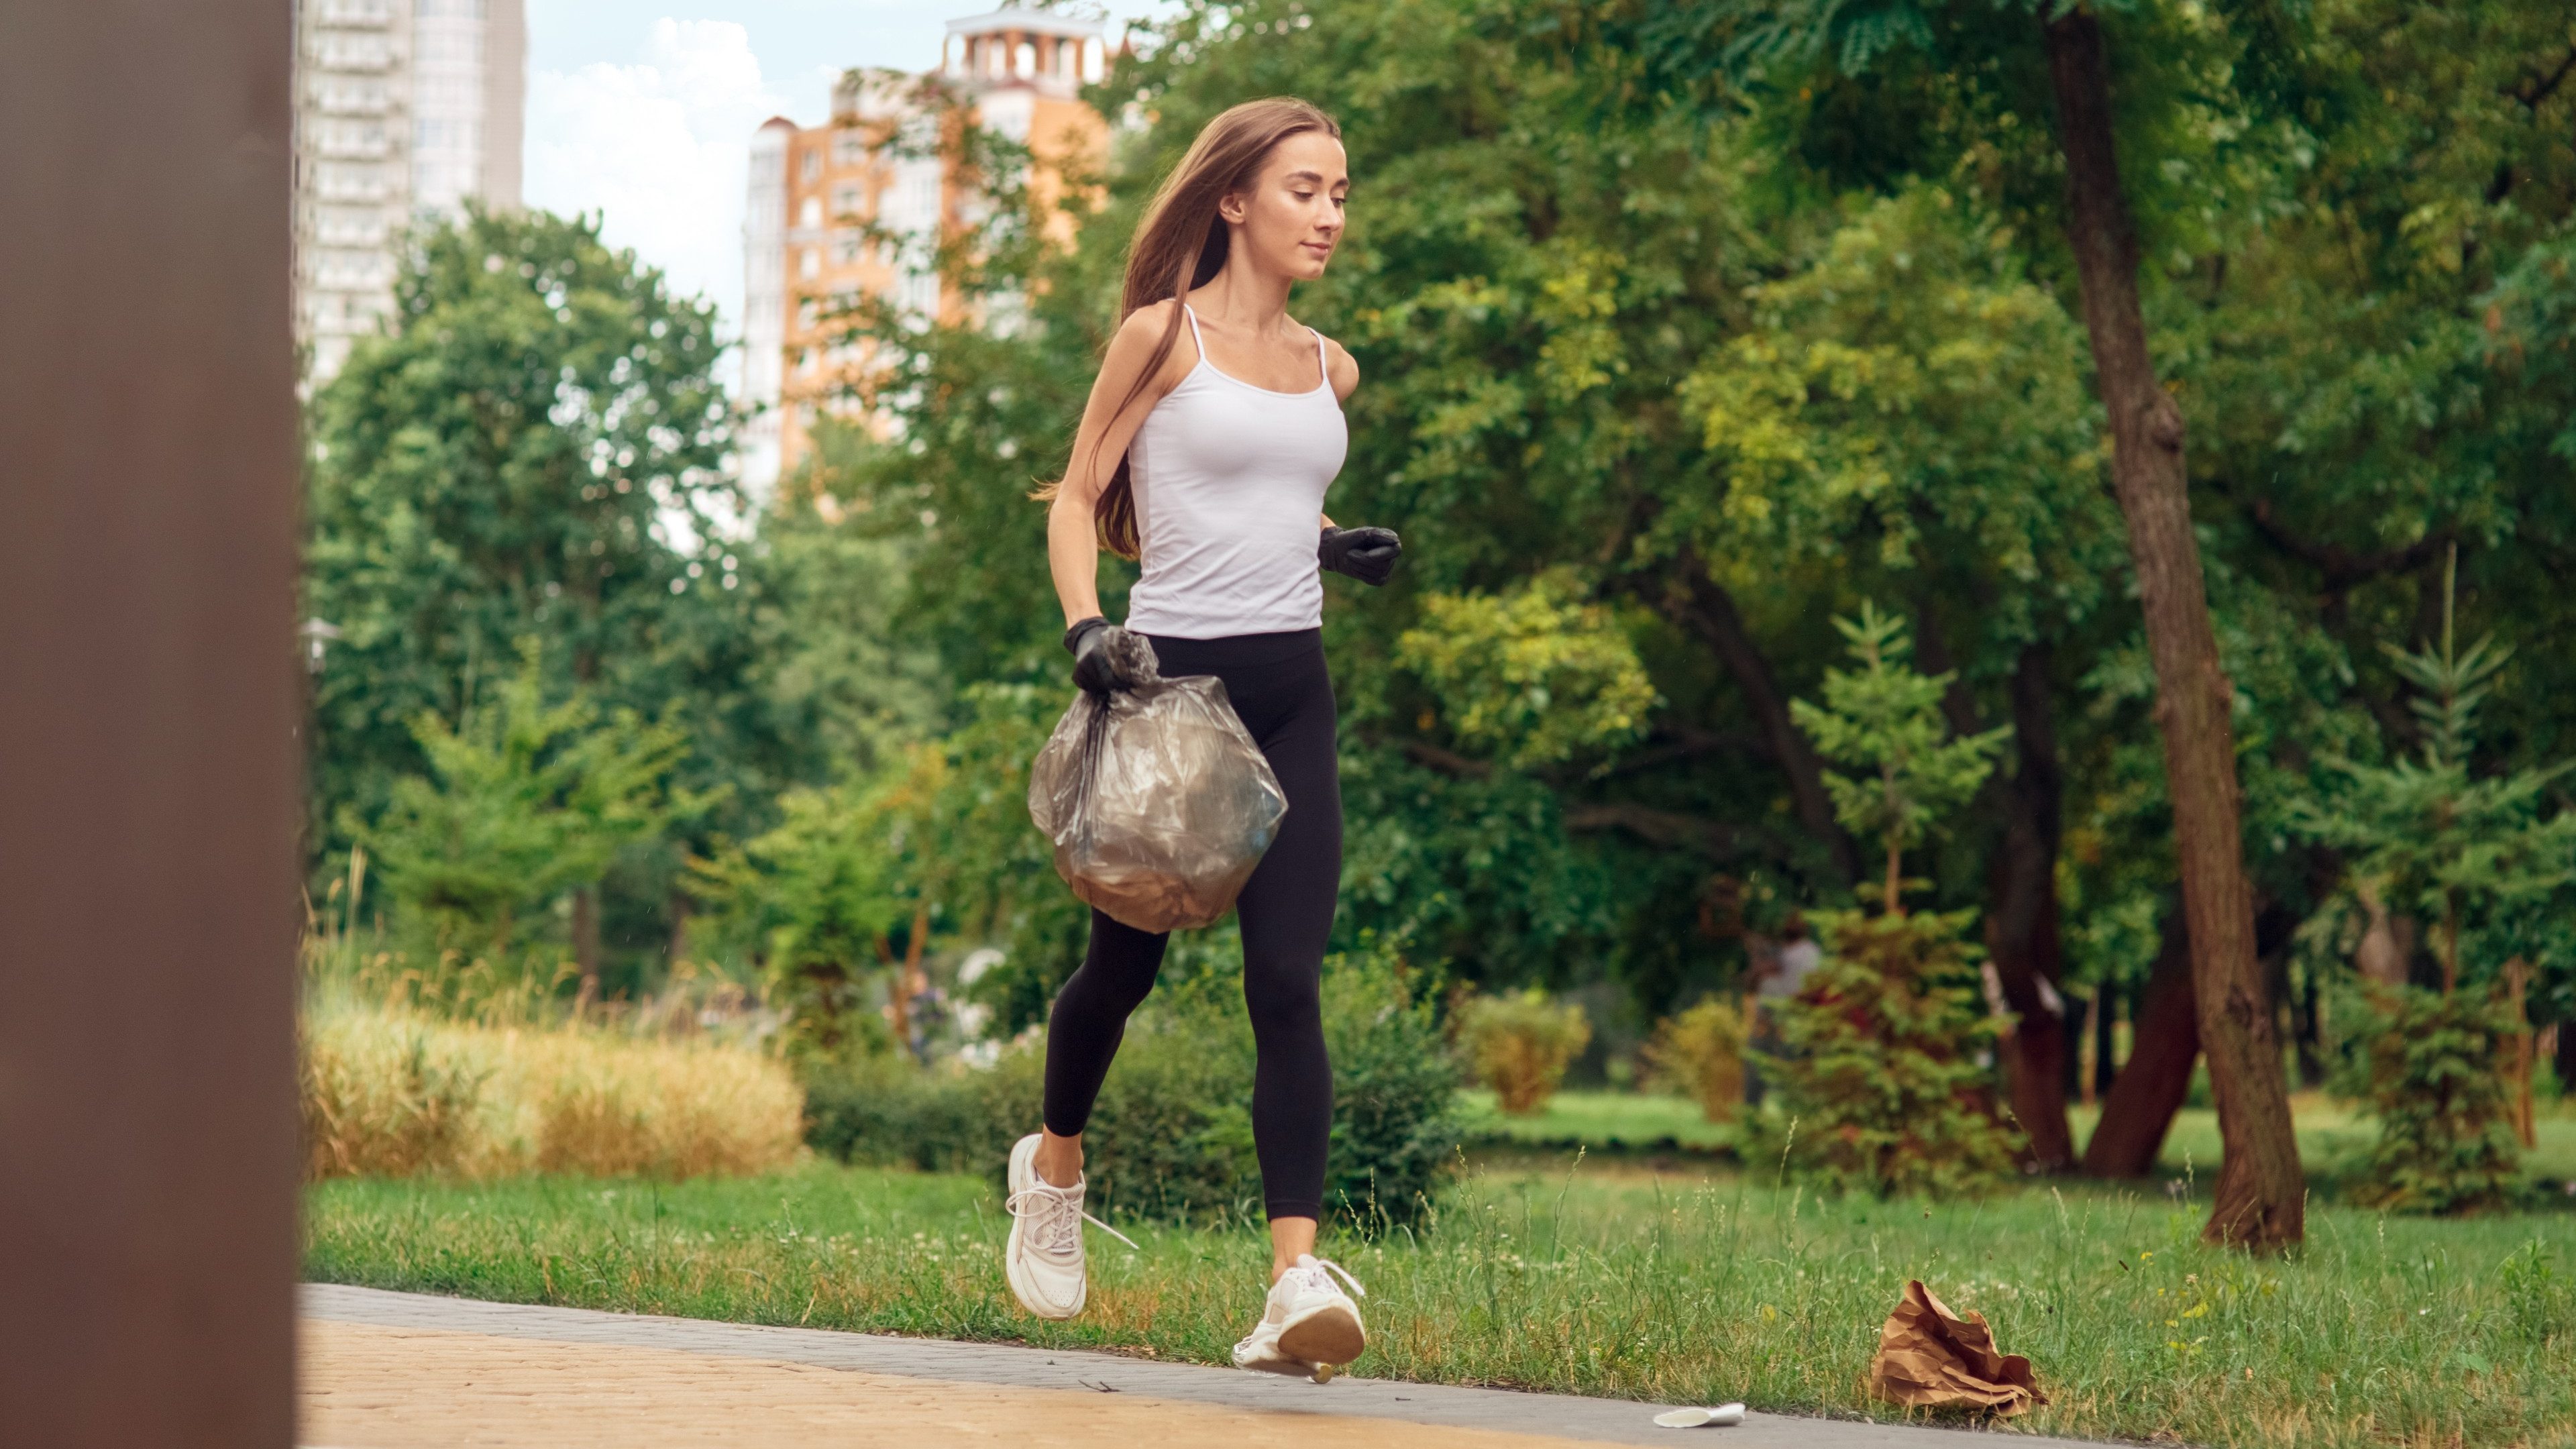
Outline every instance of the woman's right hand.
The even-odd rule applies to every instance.
[[[1116,658],[1118,652],[1109,647],[1114,638],[1127,633],[1123,628],[1109,623],[1104,616],[1094,615],[1078,621],[1065,632],[1063,643],[1074,657],[1073,678],[1078,687],[1098,698],[1105,698],[1113,690],[1132,688],[1137,681],[1126,676]]]

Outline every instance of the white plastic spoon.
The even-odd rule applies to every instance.
[[[1740,1425],[1745,1419],[1746,1407],[1737,1401],[1712,1408],[1691,1407],[1669,1410],[1655,1415],[1654,1422],[1660,1426],[1673,1428],[1726,1427]]]

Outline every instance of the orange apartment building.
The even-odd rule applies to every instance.
[[[1042,202],[1054,199],[1066,169],[1094,169],[1106,155],[1109,126],[1079,95],[1112,63],[1098,22],[1008,4],[992,13],[949,22],[940,67],[926,76],[853,69],[835,86],[831,119],[813,128],[775,117],[759,128],[752,145],[745,233],[746,273],[742,401],[754,411],[744,438],[743,481],[760,497],[809,457],[818,420],[855,414],[849,387],[866,362],[831,319],[862,297],[880,298],[924,319],[956,321],[957,298],[944,296],[929,254],[939,239],[971,223],[972,196],[952,164],[956,147],[938,134],[944,118],[927,96],[943,92],[954,103],[947,113],[1030,147],[1035,162],[1030,186]]]

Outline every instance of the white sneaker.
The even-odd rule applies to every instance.
[[[1360,1357],[1367,1340],[1357,1305],[1333,1275],[1363,1297],[1366,1290],[1337,1264],[1306,1253],[1270,1288],[1262,1321],[1233,1350],[1234,1363],[1242,1369],[1310,1377],[1326,1383],[1340,1367]]]
[[[1082,1210],[1084,1183],[1061,1189],[1042,1180],[1033,1164],[1041,1136],[1032,1133],[1016,1142],[1008,1160],[1006,1208],[1014,1216],[1005,1252],[1006,1278],[1019,1301],[1031,1314],[1048,1319],[1068,1319],[1079,1313],[1087,1300],[1087,1279],[1081,1225],[1088,1220],[1135,1249],[1134,1242]]]

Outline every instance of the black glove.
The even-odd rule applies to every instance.
[[[1378,527],[1340,528],[1328,527],[1321,530],[1318,552],[1320,567],[1350,576],[1375,587],[1387,583],[1401,555],[1401,542],[1394,530]]]
[[[1064,646],[1074,656],[1073,679],[1078,686],[1096,697],[1104,698],[1113,690],[1131,688],[1134,681],[1123,677],[1107,646],[1113,636],[1126,633],[1120,627],[1109,623],[1103,616],[1090,616],[1068,627],[1063,639]]]

